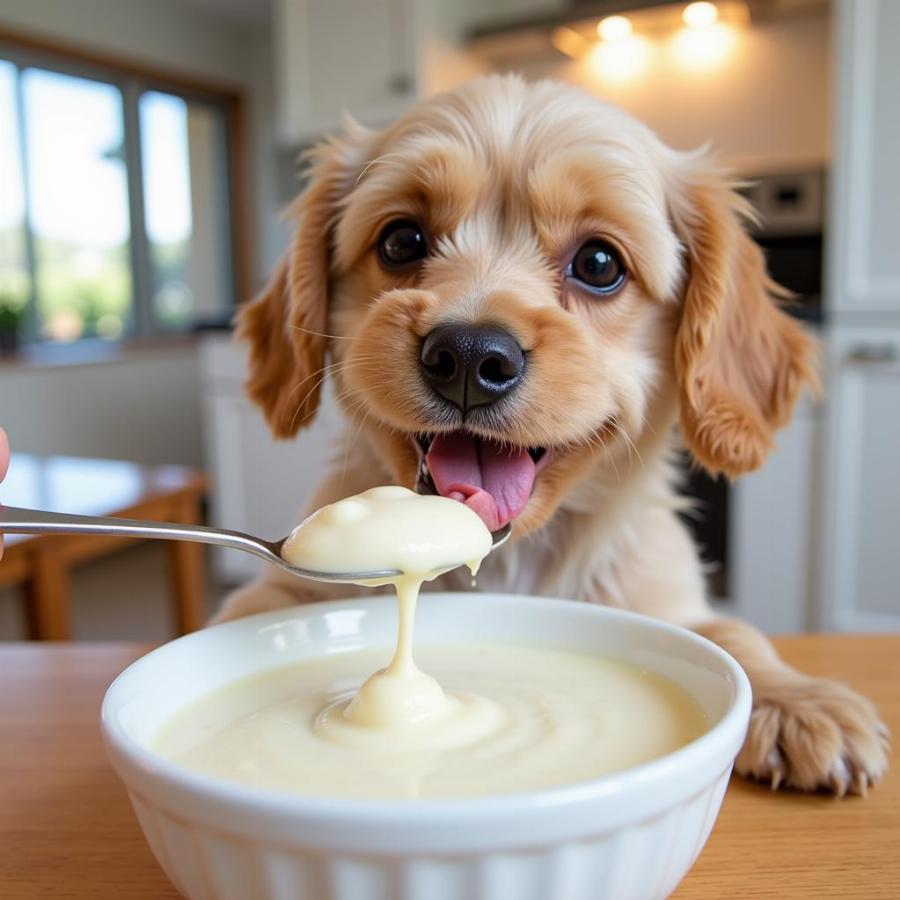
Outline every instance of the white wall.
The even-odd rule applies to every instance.
[[[221,185],[226,181],[223,123],[216,110],[198,104],[189,104],[187,108],[187,120],[191,214],[190,252],[187,275],[193,297],[195,314],[198,318],[222,316],[224,299],[230,296],[231,260],[225,257],[222,238],[227,232],[228,204]]]
[[[101,50],[139,62],[220,80],[235,85],[246,83],[246,35],[236,28],[226,25],[183,4],[169,0],[36,0],[4,0],[0,9],[0,22],[7,27],[72,44]]]
[[[801,17],[783,19],[728,31],[728,44],[718,62],[710,62],[706,67],[687,64],[679,53],[677,32],[643,39],[643,62],[635,62],[633,56],[619,65],[608,57],[609,47],[601,47],[576,61],[557,58],[522,62],[521,70],[530,78],[549,77],[571,81],[623,107],[653,128],[668,144],[679,149],[692,149],[709,141],[727,163],[750,174],[825,165],[830,156],[831,37],[829,16],[822,12]]]
[[[283,197],[279,184],[279,172],[284,166],[284,151],[277,148],[275,130],[275,93],[270,24],[255,36],[248,46],[248,60],[253,91],[254,112],[252,125],[255,207],[257,212],[256,247],[257,287],[262,286],[276,267],[282,253],[288,244],[292,229],[281,218],[282,209],[299,190],[299,181],[295,190],[292,184]]]
[[[7,430],[14,452],[94,456],[127,459],[150,464],[176,463],[200,467],[203,463],[197,352],[191,344],[170,347],[131,351],[113,361],[78,365],[29,367],[0,363],[0,423]]]

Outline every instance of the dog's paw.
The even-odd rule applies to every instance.
[[[767,685],[755,700],[747,737],[735,764],[736,771],[745,776],[768,782],[774,790],[783,785],[807,791],[826,790],[842,796],[848,793],[865,795],[869,786],[879,782],[888,766],[889,733],[871,702],[840,682],[790,674],[781,683]]]

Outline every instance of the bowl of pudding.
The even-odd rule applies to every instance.
[[[721,649],[687,630],[631,613],[559,599],[472,593],[425,593],[418,603],[412,644],[413,591],[396,577],[399,595],[322,603],[257,615],[186,636],[149,653],[118,676],[103,701],[102,728],[111,762],[125,784],[144,833],[163,870],[186,897],[222,900],[502,900],[665,897],[673,891],[700,852],[715,821],[750,715],[750,683],[736,662]],[[382,569],[404,569],[407,560],[382,556]]]

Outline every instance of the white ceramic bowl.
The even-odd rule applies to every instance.
[[[111,686],[102,705],[102,727],[111,761],[126,785],[145,836],[165,872],[190,900],[508,900],[649,900],[670,894],[698,856],[716,819],[735,757],[745,736],[751,705],[750,682],[734,660],[715,645],[685,630],[641,616],[585,604],[540,598],[481,594],[425,594],[415,622],[417,643],[515,642],[618,657],[657,672],[681,684],[700,702],[713,725],[707,733],[674,753],[617,774],[574,785],[537,792],[440,801],[361,801],[282,795],[198,775],[158,757],[149,748],[158,728],[181,706],[243,676],[314,655],[391,645],[396,635],[394,598],[383,597],[317,604],[260,615],[195,633],[159,648],[133,664]]]

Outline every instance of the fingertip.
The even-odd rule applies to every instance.
[[[3,428],[0,426],[0,481],[5,477],[9,461],[9,446],[7,436]]]

